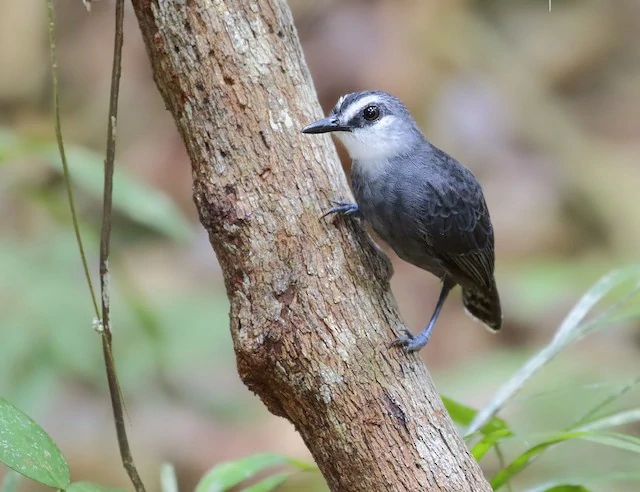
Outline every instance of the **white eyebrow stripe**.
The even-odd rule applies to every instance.
[[[349,105],[346,109],[346,111],[342,111],[341,119],[344,123],[348,122],[358,113],[364,109],[364,108],[373,103],[377,103],[380,99],[379,95],[373,94],[361,98],[355,101]]]

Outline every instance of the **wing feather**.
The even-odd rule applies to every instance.
[[[489,212],[480,186],[470,172],[456,162],[456,166],[448,168],[455,170],[445,179],[429,183],[423,218],[425,225],[425,237],[432,252],[461,283],[470,283],[480,286],[489,286],[493,283],[494,261],[494,237]]]

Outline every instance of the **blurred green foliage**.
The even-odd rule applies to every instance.
[[[117,492],[122,489],[107,488],[90,482],[72,482],[68,463],[58,447],[47,433],[35,422],[25,414],[5,400],[0,398],[0,462],[24,476],[42,484],[65,492]],[[318,472],[315,465],[281,455],[264,453],[251,456],[231,462],[220,463],[206,473],[197,486],[195,492],[222,492],[230,490],[248,480],[271,468],[286,466],[292,467],[299,471]],[[257,482],[241,489],[246,492],[270,492],[286,481],[293,472],[280,472],[268,476]],[[14,488],[14,481],[8,480],[2,484],[2,492],[8,492]]]
[[[194,492],[222,492],[230,490],[264,471],[274,467],[288,466],[304,472],[318,472],[317,466],[302,461],[275,454],[258,454],[230,462],[220,463],[210,470],[201,480]],[[252,485],[241,489],[245,492],[267,492],[275,489],[289,478],[292,472],[280,472],[269,476]]]
[[[187,241],[193,233],[192,228],[169,197],[127,174],[120,166],[115,170],[113,197],[114,211],[128,218],[138,227],[148,228],[153,233],[165,235],[176,241]],[[7,129],[0,128],[0,165],[27,158],[50,167],[50,171],[61,176],[61,166],[58,148],[54,142],[21,136]],[[103,186],[103,156],[86,148],[67,144],[66,152],[75,189],[86,196],[97,198],[101,197]],[[49,203],[52,208],[59,210],[67,205],[61,202]],[[46,190],[40,189],[42,198],[47,197]],[[47,174],[45,169],[39,169],[41,175]]]
[[[596,328],[609,327],[621,319],[639,316],[640,267],[631,267],[608,274],[588,291],[567,316],[548,346],[544,347],[520,368],[495,396],[485,410],[479,412],[450,398],[442,398],[454,422],[471,429],[466,437],[474,457],[480,462],[493,448],[497,454],[500,465],[490,481],[494,491],[506,487],[535,460],[551,448],[572,441],[584,441],[640,455],[640,439],[632,435],[609,430],[640,421],[640,407],[611,410],[621,399],[638,385],[640,377],[628,383],[616,386],[602,385],[608,393],[593,406],[581,408],[580,417],[574,419],[571,425],[542,433],[513,431],[505,420],[495,417],[542,367],[574,342]],[[0,399],[0,442],[4,443],[0,461],[30,478],[62,490],[102,490],[89,483],[70,486],[69,469],[67,462],[49,436],[34,422],[6,401]],[[217,465],[204,476],[196,488],[197,492],[229,490],[273,467],[288,465],[302,471],[316,470],[315,466],[277,454],[260,454]],[[585,485],[593,481],[625,481],[640,480],[640,476],[634,468],[599,475],[567,478],[559,484],[547,485],[534,485],[528,490],[545,491],[579,490],[588,491]],[[151,345],[162,346],[161,325],[156,312],[143,304],[133,309],[140,324],[145,326]],[[292,471],[273,473],[242,490],[254,492],[274,490],[291,477]],[[524,443],[525,451],[504,453],[498,446],[510,442]],[[557,390],[551,390],[546,396],[558,395]],[[506,463],[505,456],[516,456]],[[125,373],[130,378],[131,373],[128,369]]]
[[[39,142],[4,131],[0,132],[0,173],[7,173],[11,179],[3,180],[6,191],[46,205],[42,210],[50,222],[43,230],[0,240],[0,296],[8,302],[3,315],[4,334],[0,360],[0,385],[11,399],[28,407],[43,399],[62,379],[71,378],[99,387],[105,386],[98,339],[91,329],[91,309],[65,207],[66,196],[60,192],[59,166],[51,143]],[[231,354],[227,330],[227,303],[223,295],[196,288],[168,298],[149,297],[136,286],[116,253],[112,266],[115,339],[119,373],[126,393],[140,392],[152,376],[169,394],[178,394],[203,411],[239,419],[238,404],[188,392],[179,382],[181,372],[194,360],[219,359],[221,367],[229,365]],[[639,420],[640,408],[609,409],[637,386],[637,378],[630,382],[589,383],[572,385],[568,390],[547,387],[543,393],[507,398],[509,402],[528,401],[523,413],[527,417],[534,409],[552,403],[554,407],[570,391],[572,400],[561,404],[565,417],[574,420],[574,425],[554,427],[562,415],[539,414],[543,430],[533,421],[523,427],[511,427],[504,419],[493,417],[467,438],[474,458],[484,461],[489,451],[504,448],[491,483],[496,490],[506,486],[548,450],[576,439],[635,453],[640,452],[640,441],[631,435],[611,432],[609,428],[627,426]],[[566,338],[557,335],[549,346],[533,356],[531,360],[557,353],[592,329],[611,326],[639,315],[640,308],[637,292],[640,268],[630,268],[607,277],[583,298],[559,330]],[[168,241],[188,242],[192,234],[190,225],[165,196],[118,170],[116,182],[115,210],[125,222],[123,234],[116,235],[116,243],[146,240],[149,235],[164,236]],[[546,298],[581,284],[594,273],[566,263],[525,268],[518,280],[523,287],[518,297],[535,306],[544,304]],[[260,454],[215,466],[202,480],[198,490],[226,490],[279,464],[307,471],[308,464],[279,455]],[[69,153],[73,179],[78,188],[84,213],[91,215],[101,191],[101,158],[91,151],[73,147]],[[469,426],[478,415],[477,411],[450,398],[443,398],[448,411],[459,426]],[[267,476],[245,490],[271,490],[295,477],[289,470]],[[21,185],[21,174],[11,168],[22,162],[35,162],[33,174],[50,174],[54,178]],[[550,490],[573,490],[608,474],[581,478],[572,473],[570,479],[549,485]],[[24,435],[44,439],[52,449],[48,454],[67,466],[59,451],[34,423]],[[97,251],[97,231],[93,220],[82,223],[88,251]],[[623,466],[607,476],[612,480],[637,480],[632,469],[624,469],[625,460],[617,461]],[[54,482],[14,466],[27,476],[62,489],[69,486],[67,478]],[[519,372],[513,367],[497,371],[501,378],[511,370],[517,380]],[[602,299],[605,306],[595,316],[587,316]],[[526,377],[516,384],[519,389],[534,373],[525,369]],[[81,489],[82,484],[74,484],[66,490]],[[189,330],[179,329],[188,318]],[[546,490],[535,484],[531,490]],[[583,416],[575,422],[576,412]]]
[[[16,234],[1,236],[0,242],[0,297],[4,305],[2,320],[3,342],[0,346],[0,386],[4,394],[28,407],[52,392],[59,381],[68,378],[84,381],[95,387],[104,387],[103,367],[95,362],[101,359],[100,340],[92,330],[92,314],[88,291],[83,280],[67,207],[55,144],[25,137],[0,129],[0,184],[5,202],[28,200],[36,211],[29,212],[44,226],[23,228],[18,222]],[[120,254],[123,243],[149,242],[156,236],[177,244],[192,241],[193,228],[166,195],[151,188],[118,168],[115,177],[114,203],[116,235],[112,265],[115,344],[124,391],[134,391],[144,386],[150,375],[161,379],[169,375],[178,375],[194,360],[218,360],[218,365],[227,367],[232,356],[228,331],[228,305],[225,294],[210,287],[194,286],[191,290],[165,293],[159,288],[151,298],[137,286]],[[71,145],[68,152],[73,181],[80,206],[81,226],[91,265],[97,267],[98,227],[96,218],[101,200],[102,160],[97,153]],[[189,330],[180,329],[188,318]]]
[[[617,263],[636,260],[640,241],[636,192],[640,178],[637,162],[639,80],[636,6],[631,2],[555,2],[552,14],[544,3],[499,0],[468,2],[392,2],[372,8],[368,2],[305,2],[291,2],[316,86],[325,107],[330,108],[340,94],[372,81],[405,99],[429,136],[480,174],[490,204],[498,238],[498,277],[508,319],[504,333],[490,342],[449,322],[448,339],[426,358],[442,392],[454,397],[444,401],[457,422],[465,429],[477,413],[475,409],[545,343],[556,320],[595,279]],[[119,148],[124,161],[117,166],[112,265],[116,358],[129,409],[170,413],[138,449],[143,462],[174,457],[181,483],[219,461],[265,449],[291,450],[293,429],[286,435],[241,385],[235,371],[228,326],[228,307],[217,271],[204,279],[187,270],[191,256],[197,256],[197,232],[169,197],[146,183],[159,182],[181,203],[188,203],[187,164],[181,143],[148,74],[146,55],[132,35],[125,44],[129,65],[125,71]],[[81,420],[87,400],[69,398],[69,387],[87,389],[108,407],[98,338],[91,330],[92,313],[75,249],[55,146],[48,135],[33,137],[44,124],[49,128],[45,48],[42,4],[35,2],[8,2],[0,8],[0,32],[10,33],[0,45],[0,60],[8,75],[0,85],[0,122],[22,130],[0,129],[0,305],[0,389],[5,396],[46,426],[60,424],[61,415],[49,416],[63,398],[71,418]],[[608,317],[603,329],[565,351],[535,375],[492,421],[467,440],[489,478],[510,466],[513,490],[546,491],[636,491],[639,485],[634,440],[602,433],[617,427],[631,437],[639,434],[637,307],[632,304]],[[103,141],[105,87],[111,16],[101,14],[112,7],[106,2],[96,2],[91,17],[73,0],[62,8],[60,45],[65,126],[76,141],[99,148]],[[91,265],[96,265],[102,170],[102,153],[70,144],[69,153]],[[280,490],[319,490],[324,487],[317,473],[291,474]],[[196,420],[184,408],[204,417],[182,443],[162,439],[168,429]],[[422,283],[406,314],[422,307],[429,286]],[[350,49],[325,49],[341,38],[348,24]],[[102,466],[106,449],[116,449],[115,443],[105,439],[95,446]],[[2,491],[16,490],[15,474],[5,473]],[[66,431],[57,441],[72,448],[82,446]],[[140,261],[160,251],[165,257],[152,263]],[[199,266],[215,263],[209,248]],[[581,437],[544,445],[563,434]],[[414,272],[406,272],[403,282],[414,281]],[[595,434],[597,443],[582,439]]]

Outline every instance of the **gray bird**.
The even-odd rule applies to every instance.
[[[357,203],[332,202],[334,206],[325,215],[334,213],[364,218],[401,259],[430,272],[442,280],[442,288],[434,312],[426,328],[416,337],[406,330],[392,343],[408,352],[417,351],[426,345],[442,307],[451,289],[457,285],[461,285],[463,303],[468,313],[495,332],[501,328],[502,318],[500,301],[494,277],[494,236],[489,213],[480,185],[472,173],[453,158],[427,141],[408,110],[398,98],[382,91],[367,91],[347,94],[341,98],[328,116],[305,127],[301,132],[309,134],[334,132],[346,148],[352,160],[352,188]]]

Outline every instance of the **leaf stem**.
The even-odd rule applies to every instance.
[[[110,316],[109,261],[111,228],[112,222],[112,200],[116,142],[116,132],[118,112],[119,86],[121,76],[124,11],[124,0],[116,0],[114,50],[111,79],[111,84],[107,130],[106,157],[104,164],[104,182],[102,223],[100,245],[100,273],[103,352],[117,436],[122,462],[136,491],[141,492],[146,490],[135,465],[127,437],[124,415],[124,408],[123,399],[116,371],[112,345],[112,334]]]
[[[96,317],[100,318],[100,313],[95,292],[92,281],[81,236],[76,210],[71,177],[65,150],[64,142],[62,134],[60,113],[59,94],[59,87],[57,71],[58,65],[56,51],[56,40],[54,10],[52,0],[47,0],[50,53],[52,72],[53,102],[55,134],[62,165],[68,203],[71,215],[73,227],[77,245],[80,255],[86,281],[88,287]]]

